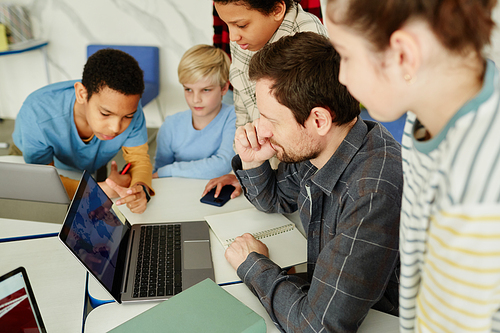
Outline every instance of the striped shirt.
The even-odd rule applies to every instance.
[[[255,88],[255,82],[250,81],[248,73],[250,60],[257,51],[250,51],[241,49],[236,42],[231,42],[230,47],[232,58],[229,77],[234,90],[234,101],[236,116],[237,117],[236,124],[237,127],[241,126],[258,118],[260,115],[256,105]],[[284,36],[293,35],[299,32],[311,31],[328,37],[325,27],[315,15],[305,12],[300,5],[297,4],[292,6],[289,10],[280,26],[268,42],[272,43],[278,40]]]
[[[461,108],[437,136],[427,141],[416,141],[414,133],[419,124],[414,114],[409,112],[402,143],[404,182],[400,236],[401,268],[400,307],[400,320],[401,332],[500,332],[500,202],[500,97],[499,74],[493,62],[488,61],[482,90]]]

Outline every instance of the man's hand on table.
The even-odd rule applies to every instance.
[[[225,256],[228,261],[235,270],[245,261],[247,257],[250,253],[255,252],[269,257],[268,249],[266,245],[260,241],[256,239],[249,233],[246,233],[241,236],[236,237],[235,241],[229,246],[225,252]]]

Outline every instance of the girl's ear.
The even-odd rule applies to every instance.
[[[88,94],[87,90],[84,85],[80,82],[76,82],[74,85],[75,90],[75,94],[77,103],[81,104],[85,104],[87,102],[87,98]]]
[[[402,78],[408,83],[412,83],[415,79],[416,74],[421,64],[422,56],[418,41],[416,39],[412,34],[404,30],[397,30],[390,36],[390,48],[392,52],[393,59],[400,68]]]
[[[272,14],[270,14],[274,17],[275,21],[282,21],[286,13],[286,5],[284,1],[281,1],[276,4]]]

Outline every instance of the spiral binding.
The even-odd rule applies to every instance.
[[[252,234],[255,238],[259,240],[264,238],[273,236],[286,232],[294,230],[295,226],[292,222],[288,224],[283,226],[277,227],[263,231],[257,232]],[[232,242],[234,242],[235,238],[231,238],[226,240],[226,243],[228,247]]]

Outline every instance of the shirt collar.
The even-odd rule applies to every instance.
[[[482,87],[478,94],[464,104],[454,115],[437,135],[430,139],[425,141],[417,141],[412,133],[413,146],[420,152],[427,154],[431,153],[434,150],[444,141],[448,133],[455,125],[460,118],[471,112],[477,112],[480,106],[491,97],[495,89],[496,82],[498,82],[498,76],[499,74],[494,62],[488,59],[486,62],[486,67]],[[411,134],[414,130],[413,126]]]
[[[336,151],[322,168],[317,171],[315,175],[311,179],[311,181],[322,190],[325,194],[330,195],[341,176],[361,147],[368,131],[368,128],[364,121],[359,116],[356,122],[342,142]],[[312,163],[309,160],[308,163]]]
[[[281,38],[290,35],[297,18],[299,10],[298,9],[298,5],[292,0],[292,4],[285,16],[281,24],[270,39],[267,44],[270,44],[275,42]]]

